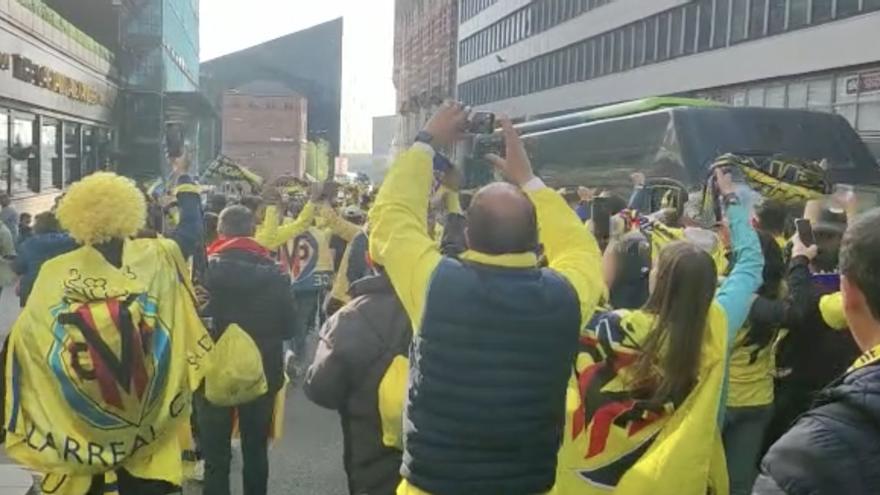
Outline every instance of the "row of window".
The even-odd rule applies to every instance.
[[[20,196],[61,188],[94,171],[106,168],[109,159],[111,135],[108,129],[61,121],[28,113],[9,111],[0,107],[0,192],[6,192],[14,196]]]
[[[533,35],[546,30],[591,10],[609,3],[614,0],[535,0],[528,5],[516,11],[478,32],[461,41],[459,45],[459,65],[463,66],[512,45]]]
[[[686,55],[724,47],[734,44],[880,9],[880,0],[699,0],[568,46],[459,85],[459,99],[473,105],[480,105],[608,75]]]
[[[497,2],[499,0],[461,0],[459,10],[460,18],[459,22],[462,23],[474,17],[479,13]]]
[[[736,106],[779,108],[806,109],[836,113],[846,118],[857,131],[864,132],[873,132],[880,131],[880,90],[872,83],[880,77],[880,71],[861,74],[842,74],[786,83],[761,83],[742,88],[727,89],[715,94],[706,94],[700,95]]]

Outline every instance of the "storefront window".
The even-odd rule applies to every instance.
[[[827,79],[816,80],[808,82],[808,95],[807,104],[810,109],[822,111],[831,112],[833,95],[833,79]]]
[[[788,107],[795,109],[803,109],[807,107],[807,95],[808,91],[806,83],[800,82],[790,84],[788,88]]]
[[[9,169],[8,146],[8,132],[9,120],[8,113],[4,110],[0,108],[0,192],[9,192]]]
[[[747,102],[747,106],[752,107],[763,107],[764,105],[765,89],[762,87],[758,87],[749,89],[747,95],[748,100]]]
[[[13,194],[29,193],[38,191],[37,185],[39,181],[37,174],[38,171],[34,146],[34,120],[32,116],[20,115],[14,115],[12,119],[12,139],[10,147],[10,155],[12,159],[11,186]]]
[[[82,128],[82,149],[83,171],[84,175],[90,174],[97,170],[97,156],[95,142],[95,135],[94,128],[89,126],[84,125]]]
[[[773,86],[767,89],[765,97],[765,106],[769,108],[785,108],[786,102],[786,86]]]
[[[862,132],[867,131],[880,131],[880,92],[875,91],[860,94],[859,99],[858,122],[857,129]]]
[[[40,190],[55,187],[61,187],[62,183],[61,176],[61,165],[59,145],[60,145],[60,123],[56,120],[47,118],[42,121],[40,140],[41,144],[40,149]]]
[[[82,155],[80,135],[81,129],[79,124],[71,123],[64,123],[64,134],[65,138],[64,143],[65,171],[65,184],[70,184],[78,180],[82,177]]]

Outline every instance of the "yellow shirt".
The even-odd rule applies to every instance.
[[[730,361],[729,382],[729,391],[727,399],[727,407],[746,407],[763,406],[771,404],[774,399],[774,372],[776,364],[774,349],[772,338],[763,348],[753,344],[747,346],[747,341],[750,328],[746,327],[740,330],[736,336]]]

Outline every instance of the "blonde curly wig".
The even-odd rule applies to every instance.
[[[72,185],[59,204],[56,215],[62,227],[80,244],[95,245],[114,239],[123,239],[132,237],[146,225],[146,202],[143,194],[130,179],[108,172],[100,172],[92,174]]]

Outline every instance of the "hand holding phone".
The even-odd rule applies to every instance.
[[[468,132],[472,134],[492,134],[495,130],[495,123],[496,119],[495,114],[488,112],[474,112],[471,116],[468,123]]]
[[[802,219],[795,220],[795,222],[798,238],[805,247],[810,247],[816,245],[815,237],[810,219]]]

